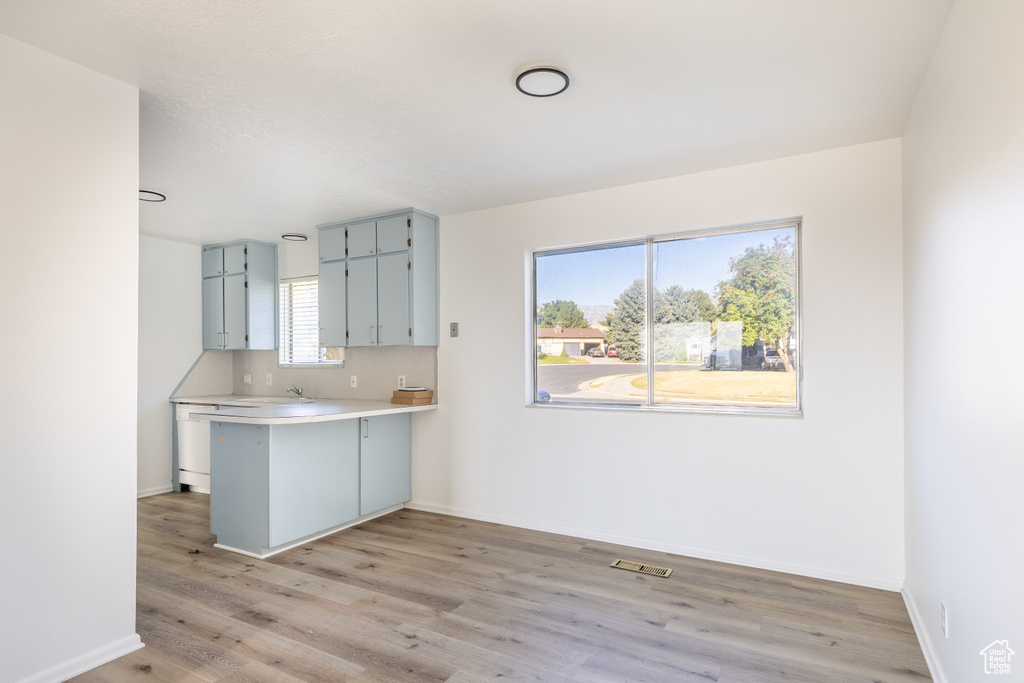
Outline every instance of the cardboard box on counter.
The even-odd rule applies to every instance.
[[[401,405],[428,405],[432,403],[432,397],[416,398],[394,397],[390,400],[392,404]]]
[[[426,405],[432,403],[433,395],[433,391],[426,389],[401,389],[393,391],[392,404],[409,405]]]
[[[433,398],[433,391],[428,389],[398,389],[393,392],[393,397],[414,398]]]

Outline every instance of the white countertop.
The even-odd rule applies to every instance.
[[[346,419],[354,419],[383,415],[436,410],[437,404],[417,405],[396,405],[387,400],[341,399],[314,399],[310,401],[285,403],[255,404],[251,400],[258,397],[234,396],[172,397],[172,402],[185,404],[226,405],[233,406],[226,409],[211,411],[198,410],[189,414],[190,418],[206,421],[272,425],[277,424],[295,424]]]

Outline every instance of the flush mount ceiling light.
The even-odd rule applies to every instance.
[[[153,191],[139,189],[139,200],[149,202],[162,202],[166,200],[166,196],[160,193]]]
[[[281,235],[281,238],[288,241],[306,241],[308,237],[304,234],[296,233],[286,233]]]
[[[560,93],[566,90],[569,84],[569,77],[561,70],[551,67],[534,67],[521,72],[516,79],[516,86],[519,91],[527,95],[535,97],[549,97]]]

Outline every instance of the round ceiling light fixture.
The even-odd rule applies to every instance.
[[[556,95],[566,90],[569,85],[569,77],[561,70],[551,67],[534,67],[521,72],[516,79],[516,87],[520,92],[533,97],[548,97]]]
[[[149,202],[162,202],[166,200],[166,196],[160,193],[153,191],[139,189],[139,200]]]
[[[305,241],[309,238],[304,234],[296,233],[286,233],[281,235],[281,239],[289,241]]]

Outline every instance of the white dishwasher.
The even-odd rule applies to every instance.
[[[208,412],[218,410],[218,405],[194,404],[176,404],[176,423],[178,442],[179,483],[188,485],[190,490],[210,494],[210,422],[188,418],[191,412]]]

